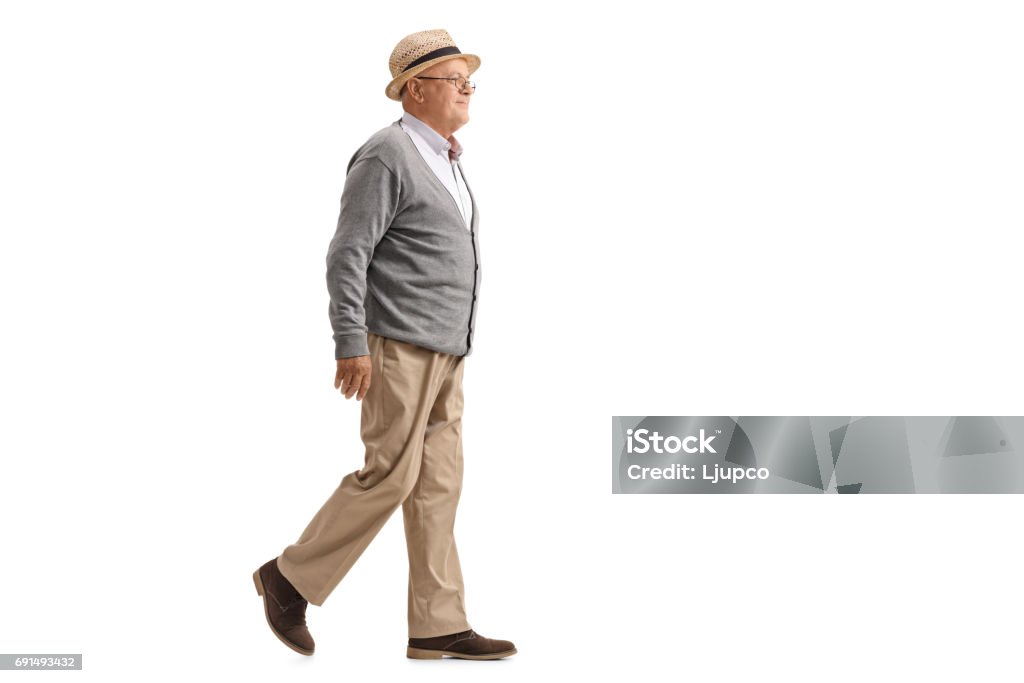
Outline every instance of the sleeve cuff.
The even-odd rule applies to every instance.
[[[357,356],[370,355],[366,334],[357,334],[338,337],[335,338],[336,348],[335,356],[336,360],[344,358]]]

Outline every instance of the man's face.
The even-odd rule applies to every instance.
[[[458,90],[454,81],[423,79],[420,82],[425,97],[424,106],[429,116],[436,121],[445,123],[454,131],[469,121],[468,107],[472,93],[467,86],[463,91]],[[445,78],[468,78],[468,65],[465,59],[455,58],[433,66],[418,75]]]

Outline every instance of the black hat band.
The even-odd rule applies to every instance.
[[[440,57],[457,54],[462,54],[460,50],[454,46],[442,47],[427,53],[408,64],[402,71],[403,73],[408,70],[427,61]]]

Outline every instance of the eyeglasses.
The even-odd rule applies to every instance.
[[[476,85],[474,81],[470,81],[463,77],[436,77],[416,76],[413,78],[436,80],[444,80],[454,82],[455,86],[461,92],[468,86],[473,93],[476,89]]]

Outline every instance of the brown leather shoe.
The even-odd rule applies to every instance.
[[[293,650],[305,655],[312,655],[315,647],[314,641],[306,626],[305,611],[308,603],[278,569],[276,557],[263,565],[253,573],[253,578],[258,595],[263,596],[266,619],[276,637]]]
[[[506,640],[489,639],[479,635],[471,629],[463,632],[442,636],[427,638],[410,638],[406,657],[417,659],[439,659],[445,656],[465,659],[482,660],[500,659],[518,653],[513,643]]]

